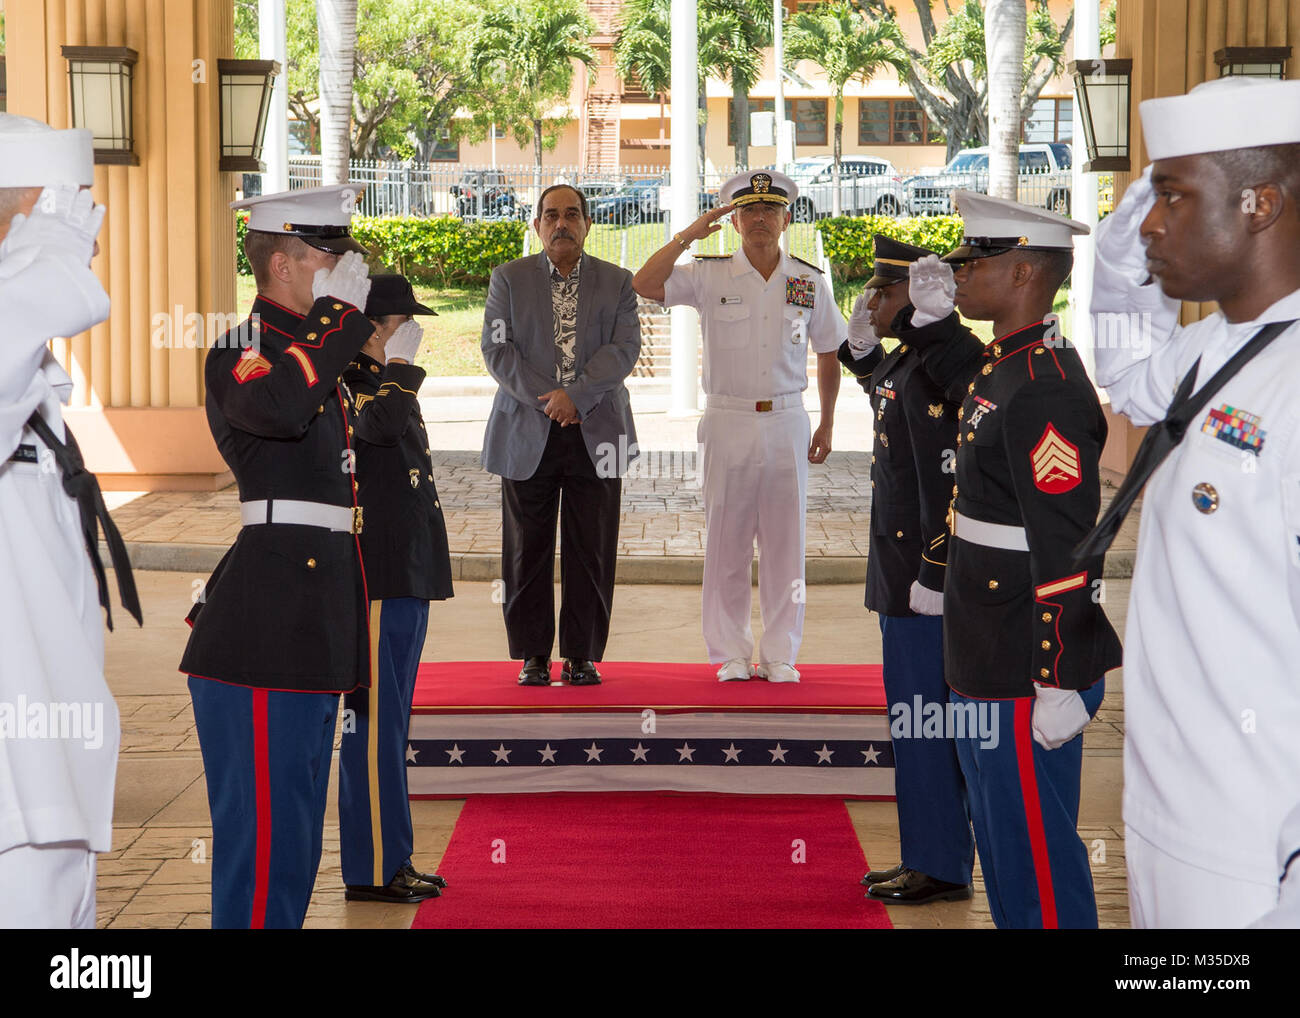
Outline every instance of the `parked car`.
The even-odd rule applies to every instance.
[[[840,159],[840,212],[845,215],[877,214],[882,215],[898,215],[907,205],[903,178],[890,161],[877,157],[847,154]],[[799,187],[799,194],[792,207],[792,217],[795,222],[808,222],[831,215],[833,211],[833,159],[830,155],[799,158],[791,167],[789,175]]]
[[[601,197],[589,198],[588,210],[593,222],[625,226],[636,225],[643,222],[662,221],[668,210],[660,205],[660,190],[663,185],[662,178],[646,178],[627,181],[613,193]],[[697,209],[702,213],[716,206],[717,195],[700,192]]]
[[[953,214],[952,192],[959,189],[987,193],[989,177],[989,147],[966,149],[957,154],[950,163],[936,174],[911,177],[906,182],[906,206],[912,215]],[[1071,148],[1063,143],[1021,144],[1019,152],[1018,199],[1022,203],[1045,208],[1063,215],[1069,215],[1071,186]]]
[[[464,219],[508,219],[527,220],[529,205],[520,199],[501,170],[483,170],[468,170],[463,173],[459,182],[450,187],[450,192],[456,198],[457,214]]]

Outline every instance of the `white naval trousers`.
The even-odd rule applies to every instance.
[[[759,598],[763,629],[758,656],[760,664],[795,663],[801,640],[805,609],[804,575],[806,494],[811,430],[809,416],[801,403],[787,408],[765,412],[708,407],[696,431],[701,450],[706,530],[703,587],[703,633],[710,662],[717,664],[734,659],[753,661],[754,641],[751,623],[751,573],[756,538],[759,556]]]
[[[64,842],[46,845],[19,845],[0,853],[0,929],[96,929],[96,853],[90,851],[85,842]]]
[[[1179,860],[1151,843],[1126,824],[1125,843],[1131,927],[1169,929],[1243,929],[1258,920],[1277,905],[1278,885],[1266,885],[1207,870]]]

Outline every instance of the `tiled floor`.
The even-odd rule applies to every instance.
[[[144,629],[121,627],[108,637],[108,678],[122,711],[123,747],[118,771],[114,851],[100,858],[98,906],[100,926],[188,928],[208,925],[211,833],[201,761],[184,678],[176,670],[188,631],[183,622],[196,576],[180,573],[138,572],[137,578],[147,617]],[[1102,709],[1086,733],[1080,833],[1090,850],[1102,926],[1127,926],[1121,813],[1122,679],[1112,672]],[[698,586],[626,586],[616,592],[608,660],[703,660]],[[862,609],[859,586],[810,586],[802,659],[832,663],[880,661],[880,637],[876,620]],[[505,654],[501,613],[488,583],[458,583],[455,599],[433,606],[424,660],[500,660]],[[307,921],[309,927],[407,927],[413,914],[412,907],[344,902],[339,869],[336,787],[332,785],[324,839],[324,852]],[[847,806],[868,858],[874,865],[892,866],[898,858],[897,824],[892,803],[851,802]],[[413,802],[417,869],[434,870],[450,838],[461,802]],[[974,901],[890,911],[899,927],[984,927],[992,924],[978,874]],[[1122,627],[1128,593],[1128,580],[1107,583],[1107,612]]]

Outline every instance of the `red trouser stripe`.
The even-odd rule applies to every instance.
[[[1043,929],[1055,929],[1058,925],[1049,857],[1034,765],[1031,721],[1034,697],[1025,697],[1016,700],[1014,726],[1017,761],[1031,853],[1038,887]]]
[[[254,766],[256,806],[256,844],[254,882],[250,928],[260,929],[265,927],[271,853],[271,789],[269,763],[268,690],[254,688],[252,706]]]

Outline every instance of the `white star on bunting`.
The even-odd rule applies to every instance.
[[[724,752],[724,762],[738,762],[738,758],[742,750],[736,748],[733,741]]]
[[[679,756],[679,762],[693,762],[693,755],[695,748],[689,746],[688,742],[681,747],[677,749]]]
[[[417,756],[419,751],[415,750],[413,746],[408,742],[406,753],[406,762],[411,763],[417,762]]]
[[[824,743],[822,749],[817,751],[818,763],[830,763],[830,759],[834,751],[829,749],[826,743]]]
[[[587,762],[600,762],[600,756],[603,751],[593,740],[591,747],[585,749],[587,756]]]
[[[549,741],[543,749],[538,751],[541,757],[541,762],[544,763],[548,762],[555,763],[555,755],[557,751],[549,746]]]
[[[879,751],[875,750],[873,745],[869,744],[867,749],[860,751],[864,757],[864,765],[871,763],[876,763],[879,755]]]
[[[496,758],[495,762],[504,762],[508,763],[508,757],[512,751],[505,748],[503,742],[498,749],[492,751]]]
[[[465,751],[460,749],[457,744],[453,744],[452,749],[443,751],[449,755],[449,763],[463,763],[463,756]]]
[[[785,757],[788,751],[782,748],[779,741],[775,748],[768,751],[772,757],[771,763],[779,762],[786,763]]]
[[[633,753],[634,762],[648,762],[647,757],[648,749],[638,743],[636,747],[629,750]]]

